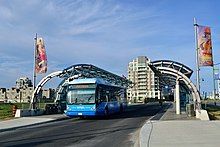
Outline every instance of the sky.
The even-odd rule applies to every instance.
[[[212,33],[212,40],[214,59],[215,64],[220,62],[220,10],[219,12],[220,1],[216,0],[209,1],[207,0],[147,0],[46,0],[0,0],[0,87],[11,87],[15,85],[15,81],[20,77],[26,76],[32,79],[33,69],[34,38],[36,33],[45,40],[46,49],[48,61],[48,72],[42,75],[38,75],[37,79],[38,81],[44,76],[52,72],[63,69],[72,65],[82,63],[92,64],[99,67],[119,75],[127,75],[127,67],[128,63],[139,56],[146,56],[153,61],[158,60],[171,60],[179,62],[186,65],[195,71],[195,50],[193,19],[195,17],[200,25],[210,26]],[[201,91],[207,91],[209,92],[213,90],[212,67],[202,67],[200,72],[201,76]],[[195,72],[190,79],[195,83]]]

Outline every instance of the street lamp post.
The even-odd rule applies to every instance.
[[[200,74],[199,71],[200,73],[199,60],[199,54],[198,39],[198,34],[197,36],[198,32],[198,25],[195,17],[194,19],[194,23],[195,37],[195,41],[196,55],[196,86],[199,92],[200,95]]]
[[[214,92],[214,96],[215,106],[216,104],[216,90],[215,77],[215,66],[220,64],[220,63],[215,63],[217,64],[213,64],[213,84]]]

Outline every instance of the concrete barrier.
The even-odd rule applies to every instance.
[[[202,110],[196,110],[196,118],[199,118],[201,120],[210,120],[209,117],[209,116],[206,110],[200,109]]]
[[[20,117],[33,116],[42,115],[44,113],[44,109],[30,109],[32,110],[26,109],[17,109],[15,115],[15,117]]]

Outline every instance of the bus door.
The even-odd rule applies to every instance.
[[[106,94],[107,106],[110,113],[114,112],[114,105],[111,99],[111,92],[108,90],[106,90]]]
[[[97,92],[96,104],[98,108],[103,109],[105,108],[108,102],[108,96],[106,94],[106,90],[101,87],[98,87]]]
[[[113,112],[118,112],[120,109],[120,105],[118,96],[117,91],[118,90],[114,89],[110,91],[109,98],[110,103],[112,111]]]

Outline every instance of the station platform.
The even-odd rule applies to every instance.
[[[160,119],[161,120],[148,120],[143,126],[140,131],[139,140],[140,138],[140,147],[184,147],[188,146],[193,147],[214,147],[219,146],[220,142],[219,138],[220,126],[220,121],[202,121],[193,117],[188,117],[186,113],[186,112],[183,111],[180,115],[175,114],[175,107],[173,103],[172,103],[165,113]]]

